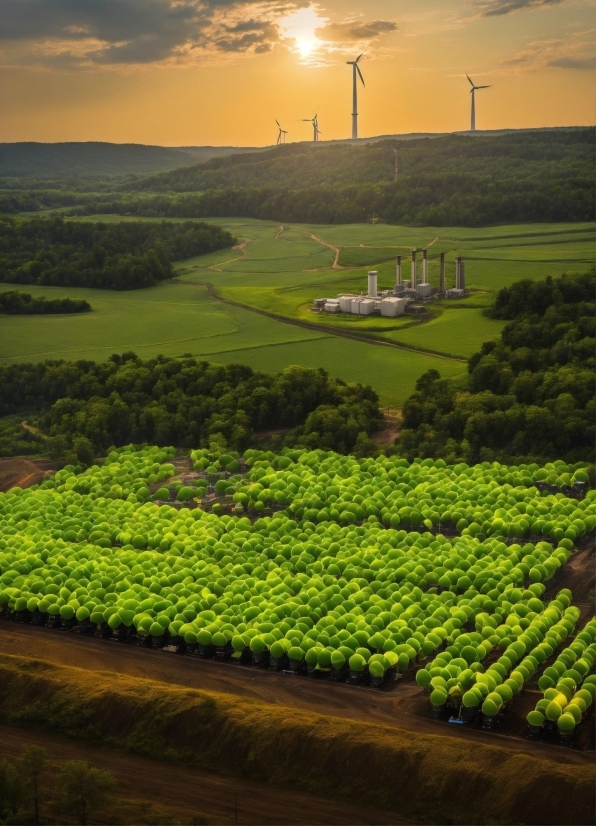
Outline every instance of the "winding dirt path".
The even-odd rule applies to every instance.
[[[246,257],[246,248],[249,243],[253,240],[249,238],[244,240],[239,244],[231,248],[241,251],[241,255],[237,256],[234,258],[221,262],[217,265],[211,265],[207,268],[215,271],[219,272],[223,271],[218,267],[228,264]]]

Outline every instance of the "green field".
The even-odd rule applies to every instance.
[[[288,365],[321,366],[345,380],[372,383],[386,406],[399,406],[411,392],[418,376],[433,366],[446,376],[463,375],[464,361],[483,341],[497,337],[503,324],[483,317],[482,311],[499,288],[522,278],[541,278],[568,270],[583,271],[594,261],[594,224],[558,224],[502,226],[488,229],[395,227],[386,225],[291,225],[283,228],[270,222],[244,219],[212,219],[234,233],[244,246],[181,262],[176,267],[179,278],[151,289],[121,293],[77,288],[26,288],[35,295],[80,297],[89,300],[94,312],[78,316],[1,317],[0,363],[48,359],[103,359],[115,352],[133,350],[143,357],[189,353],[220,363],[243,362],[263,371],[277,371]],[[446,251],[448,287],[453,280],[455,255],[465,256],[466,278],[473,295],[462,302],[434,302],[430,319],[421,324],[410,318],[389,319],[342,316],[333,318],[309,311],[313,298],[366,290],[366,269],[374,264],[379,273],[379,288],[388,288],[394,283],[394,255],[428,245],[430,283],[438,282],[438,254]],[[365,337],[368,341],[335,336],[333,330]],[[123,220],[116,216],[101,216],[101,220]],[[244,306],[219,302],[219,297]],[[210,284],[215,294],[210,295],[204,285]],[[409,262],[405,262],[404,277],[408,277]],[[310,326],[288,324],[285,319]]]

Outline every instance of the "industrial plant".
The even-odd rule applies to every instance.
[[[422,250],[422,273],[419,281],[417,269],[417,250],[413,249],[411,253],[410,279],[406,280],[402,279],[402,255],[396,256],[396,274],[394,287],[378,291],[378,273],[374,269],[368,272],[367,295],[342,294],[334,298],[318,298],[313,301],[312,310],[317,312],[338,313],[350,313],[354,315],[368,316],[376,314],[386,317],[395,317],[405,314],[418,314],[424,311],[423,304],[431,300],[440,298],[455,299],[465,298],[467,292],[465,286],[465,265],[462,256],[457,256],[455,263],[455,286],[446,290],[445,272],[446,266],[444,251],[439,254],[439,283],[437,288],[432,287],[428,278],[428,250]]]

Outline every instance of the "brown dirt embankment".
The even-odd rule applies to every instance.
[[[89,822],[117,826],[125,824],[146,824],[152,826],[167,824],[240,824],[244,826],[260,826],[264,824],[295,826],[302,824],[337,826],[348,824],[405,824],[409,822],[390,813],[340,803],[309,794],[266,786],[242,779],[228,778],[183,766],[160,762],[124,752],[85,744],[49,733],[0,726],[0,758],[12,760],[19,757],[27,746],[36,745],[46,749],[51,765],[41,810],[43,821],[55,823],[69,822],[52,794],[57,773],[66,760],[84,760],[93,766],[112,772],[117,784],[116,799],[109,809],[93,814]]]
[[[31,659],[5,655],[0,663],[0,723],[28,726],[154,758],[179,762],[185,766],[235,775],[254,781],[325,796],[367,807],[372,805],[422,822],[463,823],[592,824],[594,809],[594,767],[587,763],[570,765],[511,751],[501,745],[476,743],[473,749],[463,740],[432,734],[417,734],[394,727],[332,717],[279,705],[267,705],[247,698],[175,686],[108,673],[90,672]]]

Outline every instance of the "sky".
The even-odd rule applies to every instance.
[[[276,142],[276,119],[287,132],[287,142],[310,140],[313,128],[304,120],[317,114],[322,141],[351,136],[352,68],[345,63],[363,54],[359,64],[365,84],[358,80],[359,136],[420,132],[450,132],[470,128],[470,86],[465,73],[477,84],[491,87],[476,92],[476,128],[490,129],[593,124],[595,116],[596,20],[594,0],[320,0],[0,0],[0,141],[103,141],[174,146],[197,145],[263,146]]]

